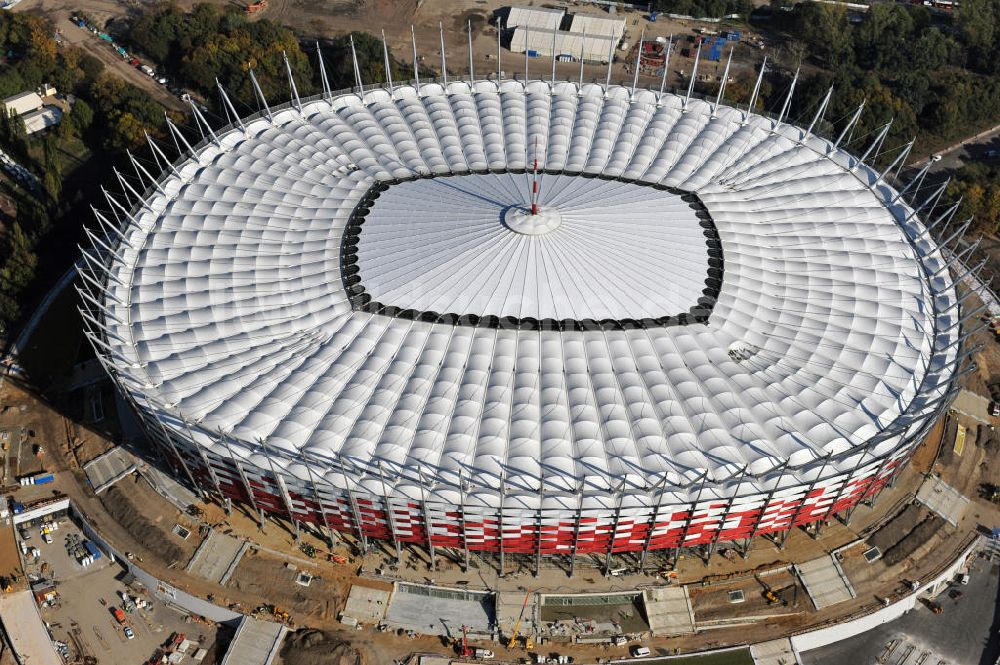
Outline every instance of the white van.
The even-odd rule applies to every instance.
[[[648,656],[652,653],[649,648],[644,646],[633,646],[631,650],[631,655],[634,657],[641,657]]]

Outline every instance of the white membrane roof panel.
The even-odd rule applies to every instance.
[[[383,304],[432,312],[540,319],[626,319],[659,318],[688,312],[705,292],[708,273],[708,251],[705,235],[693,208],[676,194],[635,184],[559,175],[481,174],[410,181],[391,187],[376,200],[361,227],[358,251],[361,280],[371,297]],[[536,215],[531,214],[532,185],[540,181]]]

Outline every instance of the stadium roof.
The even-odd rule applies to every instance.
[[[218,135],[159,182],[126,228],[107,282],[109,357],[126,389],[170,426],[225,455],[231,449],[267,469],[260,441],[293,476],[321,473],[337,487],[363,485],[380,494],[379,478],[335,471],[307,461],[341,459],[386,469],[397,491],[418,496],[414,469],[453,486],[463,477],[484,490],[474,499],[494,503],[498,478],[525,491],[604,492],[621,480],[645,488],[661,477],[724,479],[744,469],[756,474],[858,449],[911,410],[944,392],[954,371],[955,348],[936,350],[935,328],[957,316],[938,314],[934,300],[949,287],[946,274],[928,279],[917,253],[940,255],[911,211],[873,171],[830,142],[791,125],[679,96],[588,85],[480,81],[472,94],[468,83],[399,88],[307,101],[300,110],[287,107]],[[523,219],[531,197],[526,174],[536,158],[545,173],[540,198],[544,219]],[[899,444],[896,434],[878,442],[880,451]],[[225,448],[213,433],[229,432]]]

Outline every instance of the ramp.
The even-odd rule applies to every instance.
[[[210,581],[223,585],[227,582],[249,546],[248,541],[229,537],[212,530],[196,551],[187,566],[186,571]]]
[[[136,464],[134,458],[120,447],[115,447],[86,463],[83,467],[91,486],[96,494],[99,494],[119,481],[136,471]]]
[[[822,557],[793,566],[817,610],[842,602],[853,599],[856,595],[834,555]]]
[[[695,633],[694,614],[686,586],[669,586],[653,589],[648,589],[643,592],[643,601],[648,622],[653,636],[665,636],[689,634]]]
[[[928,476],[917,492],[916,499],[928,508],[939,515],[950,524],[955,527],[965,514],[969,500],[958,491],[936,476]]]
[[[750,653],[755,665],[798,665],[799,662],[791,645],[790,639],[785,638],[766,642],[755,644],[750,647]]]

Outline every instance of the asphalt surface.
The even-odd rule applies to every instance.
[[[943,614],[935,615],[922,604],[899,619],[851,639],[819,649],[802,653],[802,665],[873,665],[892,639],[901,639],[919,647],[918,651],[930,650],[951,665],[994,665],[1000,653],[1000,581],[1000,565],[978,560],[974,563],[970,584],[956,588],[964,595],[957,601],[949,597],[949,591],[945,591],[936,599],[944,608]],[[937,659],[928,658],[926,662],[938,663]]]

